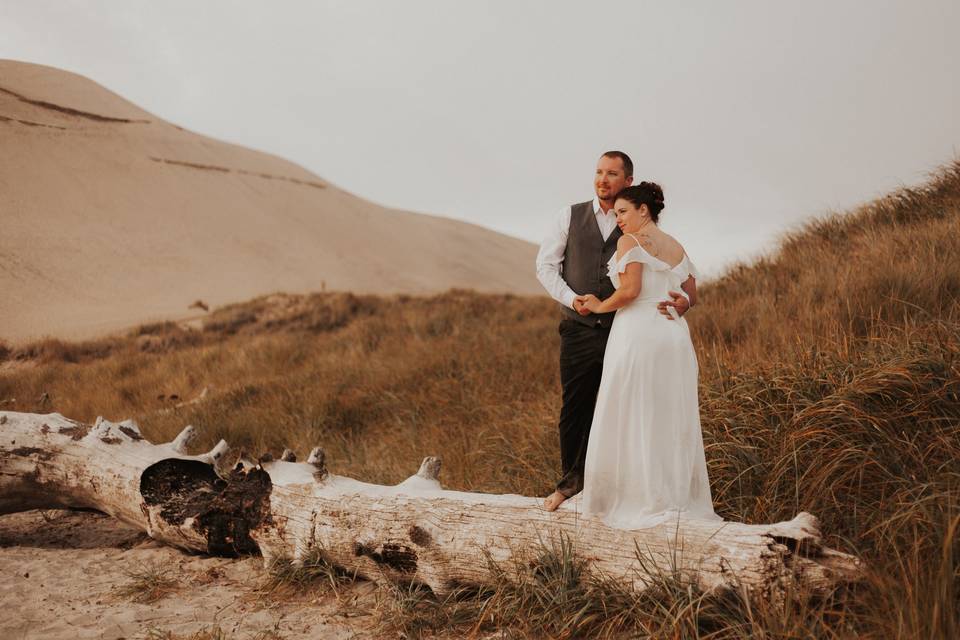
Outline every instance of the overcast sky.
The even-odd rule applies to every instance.
[[[618,148],[634,157],[638,178],[660,181],[667,200],[661,223],[682,242],[701,269],[715,276],[725,264],[773,249],[777,236],[812,216],[848,208],[897,187],[921,183],[929,172],[960,155],[960,2],[953,0],[610,2],[404,0],[281,2],[3,0],[0,4],[0,57],[48,64],[84,74],[158,116],[197,132],[281,155],[352,192],[385,205],[463,219],[538,243],[563,204],[592,198],[592,173],[598,154]]]

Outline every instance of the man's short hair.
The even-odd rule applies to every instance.
[[[604,152],[601,157],[617,158],[621,160],[624,168],[626,178],[632,177],[634,169],[632,160],[626,153],[616,150]]]

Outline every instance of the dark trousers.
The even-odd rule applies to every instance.
[[[561,339],[560,356],[560,372],[562,392],[562,405],[559,424],[562,476],[555,490],[570,498],[583,489],[584,463],[591,424],[601,377],[604,353],[609,332],[609,328],[587,326],[565,317],[560,323],[559,330]]]

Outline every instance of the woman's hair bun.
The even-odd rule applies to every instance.
[[[650,212],[651,219],[656,223],[658,220],[660,212],[665,208],[665,202],[662,188],[655,182],[644,181],[638,184],[628,187],[620,191],[615,197],[615,199],[625,199],[632,203],[635,207],[639,208],[641,204],[646,204]]]

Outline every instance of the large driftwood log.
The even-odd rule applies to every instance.
[[[317,447],[303,464],[287,450],[280,459],[238,460],[222,440],[210,453],[193,456],[185,453],[194,431],[189,425],[171,444],[148,444],[132,420],[116,424],[100,419],[92,426],[54,414],[0,413],[0,514],[42,508],[88,508],[104,512],[143,530],[157,540],[189,550],[224,555],[261,552],[267,562],[276,557],[299,559],[318,550],[329,562],[375,580],[424,583],[440,594],[461,585],[480,585],[490,580],[489,562],[534,561],[541,544],[568,535],[578,555],[607,576],[626,579],[642,590],[649,582],[649,571],[683,571],[704,589],[743,588],[755,596],[780,599],[784,594],[821,591],[860,577],[864,568],[856,557],[823,547],[816,517],[802,512],[790,521],[763,525],[682,520],[636,531],[615,530],[594,519],[581,517],[573,500],[554,513],[544,512],[539,498],[442,490],[438,479],[439,459],[426,458],[418,473],[396,486],[374,485],[327,473],[322,450]]]

